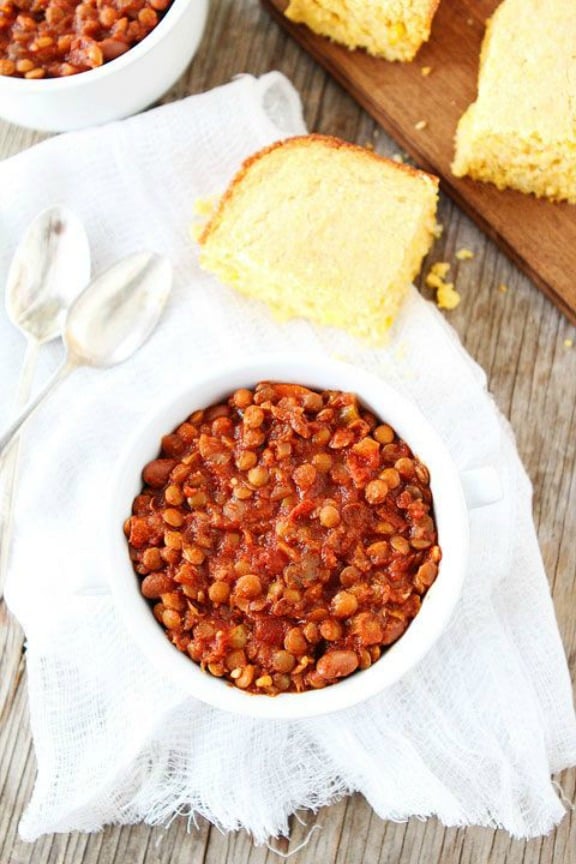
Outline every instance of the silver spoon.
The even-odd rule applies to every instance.
[[[87,284],[90,276],[90,250],[87,236],[82,223],[73,212],[62,206],[56,206],[41,212],[28,227],[15,252],[8,272],[5,294],[6,311],[11,321],[26,337],[26,349],[16,391],[15,407],[19,410],[28,401],[40,346],[60,335],[65,314],[72,301]],[[14,446],[5,467],[2,506],[2,527],[0,547],[0,591],[3,584],[9,556],[14,493],[17,481],[19,450]]]
[[[138,350],[152,332],[160,317],[170,292],[172,280],[172,268],[168,259],[153,253],[141,252],[123,259],[91,282],[71,306],[66,319],[63,337],[67,352],[66,359],[44,388],[0,438],[0,457],[24,424],[49,394],[79,366],[108,367],[121,363]]]
[[[30,225],[15,252],[8,274],[6,290],[6,310],[11,321],[27,338],[27,364],[31,363],[43,343],[50,341],[60,335],[67,310],[73,300],[87,284],[90,276],[90,252],[88,240],[83,225],[75,214],[66,208],[59,206],[44,210]]]

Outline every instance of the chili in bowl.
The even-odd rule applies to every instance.
[[[26,127],[48,131],[64,131],[103,123],[136,113],[160,98],[181,75],[194,55],[203,33],[209,0],[101,0],[44,0],[40,3],[31,3],[26,0],[8,0],[0,10],[0,117]]]
[[[458,597],[466,564],[468,520],[458,474],[441,441],[413,405],[378,378],[341,362],[274,355],[215,373],[180,392],[143,425],[123,460],[112,507],[112,588],[127,627],[148,657],[177,685],[212,705],[255,716],[300,717],[325,713],[355,704],[396,681],[424,655],[444,628]]]

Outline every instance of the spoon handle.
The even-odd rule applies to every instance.
[[[28,404],[16,419],[5,431],[0,437],[0,460],[5,457],[13,441],[23,425],[37,409],[49,394],[55,390],[60,383],[68,377],[75,367],[74,363],[66,360],[35,398]]]
[[[11,540],[13,524],[13,510],[15,491],[18,475],[20,451],[20,445],[18,441],[7,455],[4,466],[3,491],[1,506],[0,561],[0,597],[3,591],[11,547]],[[14,407],[20,411],[29,399],[40,347],[40,342],[33,338],[28,338],[23,363],[18,382]]]

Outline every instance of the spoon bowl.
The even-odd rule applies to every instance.
[[[15,252],[8,274],[6,288],[6,310],[11,322],[29,338],[40,344],[53,340],[60,335],[67,310],[74,299],[87,284],[90,277],[90,251],[88,239],[84,228],[78,217],[66,207],[56,206],[41,212],[27,229]]]
[[[67,318],[64,339],[71,362],[97,367],[108,367],[123,362],[143,344],[156,326],[171,289],[171,265],[168,259],[149,252],[140,252],[125,258],[96,278],[72,305]]]
[[[71,306],[65,323],[64,338],[67,354],[64,362],[37,397],[27,405],[15,422],[0,437],[0,457],[4,454],[24,424],[49,394],[78,366],[108,367],[123,362],[143,345],[157,325],[171,290],[172,268],[168,259],[153,253],[140,252],[123,259],[91,282]]]

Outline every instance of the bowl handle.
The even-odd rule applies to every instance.
[[[499,474],[493,466],[485,466],[480,468],[468,469],[460,472],[460,476],[468,509],[475,509],[495,503],[502,499],[504,494]]]

